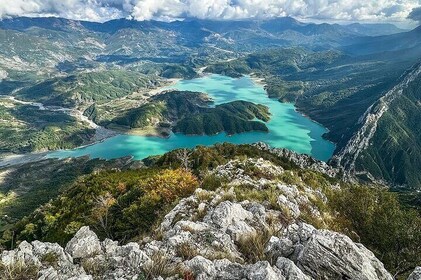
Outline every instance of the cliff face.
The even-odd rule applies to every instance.
[[[373,170],[369,164],[373,165],[368,158],[368,162],[364,163],[364,152],[372,145],[384,146],[384,143],[388,141],[387,137],[394,137],[394,135],[382,135],[383,139],[373,144],[373,137],[376,135],[380,121],[382,120],[385,113],[389,111],[391,105],[396,99],[401,97],[405,91],[415,80],[419,79],[421,72],[421,64],[417,64],[403,76],[401,81],[394,87],[390,90],[376,102],[368,108],[364,115],[359,120],[360,129],[355,132],[353,136],[347,144],[338,154],[334,156],[331,162],[341,167],[346,175],[351,178],[358,173],[364,172],[370,178],[374,180],[373,176],[368,172]],[[387,172],[392,173],[395,168],[399,168],[400,162],[394,166],[386,168]],[[383,148],[385,153],[391,152],[384,147],[376,147],[381,155]],[[393,180],[387,176],[375,176],[379,179],[387,179],[389,182]],[[356,170],[356,163],[359,159],[360,165],[360,171]],[[385,124],[386,128],[390,127],[391,123]],[[400,143],[394,143],[394,145],[399,147]],[[389,132],[393,134],[393,130]],[[400,108],[404,110],[406,108]],[[394,116],[397,118],[400,116]]]
[[[247,159],[245,160],[232,160],[215,168],[212,172],[215,177],[224,178],[228,181],[228,188],[212,190],[197,189],[194,194],[181,200],[162,220],[152,235],[145,237],[138,243],[130,243],[120,246],[114,241],[107,239],[101,242],[95,233],[87,227],[82,227],[64,248],[56,244],[35,241],[30,243],[24,241],[14,250],[1,253],[2,271],[24,271],[29,277],[43,279],[308,279],[393,279],[373,253],[362,245],[341,234],[327,230],[319,230],[307,223],[302,222],[303,215],[310,215],[316,219],[325,215],[316,200],[323,202],[327,199],[322,190],[316,186],[312,186],[285,184],[273,179],[288,173],[283,168],[263,159]],[[265,195],[261,200],[257,199],[252,202],[247,197]],[[242,186],[242,192],[235,191],[237,186]],[[264,175],[252,176],[257,172]],[[282,149],[273,152],[282,153]]]

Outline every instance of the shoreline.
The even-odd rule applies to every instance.
[[[322,127],[327,131],[323,134],[321,136],[324,140],[329,142],[330,143],[334,146],[336,151],[337,146],[338,145],[329,139],[328,139],[323,136],[330,132],[330,129],[324,126],[324,125],[317,121],[312,118],[301,110],[298,109],[293,102],[282,102],[278,100],[278,102],[283,103],[289,103],[294,105],[294,110],[301,115],[309,120]],[[248,75],[248,76],[254,83],[263,87],[267,94],[267,92],[265,88],[268,84],[264,82],[266,78],[256,76],[255,72]],[[334,155],[333,153],[332,158]],[[269,95],[268,98],[270,98]]]
[[[105,128],[94,123],[86,118],[81,111],[76,109],[60,108],[50,110],[59,110],[79,119],[80,121],[88,123],[91,128],[95,129],[95,135],[92,140],[83,145],[70,149],[70,150],[83,148],[103,142],[108,139],[120,135],[131,135],[146,136],[168,138],[160,134],[148,134],[144,132],[136,133],[131,133],[128,131],[119,131]],[[58,149],[56,150],[40,151],[18,154],[6,154],[0,158],[0,168],[10,167],[44,160],[53,159],[46,156],[53,152],[63,151],[67,149]],[[171,86],[182,80],[181,78],[166,79],[165,84],[147,92],[151,96],[157,95],[166,90],[166,88]],[[29,105],[37,107],[41,110],[49,110],[49,108],[40,103],[22,101],[10,96],[6,96],[5,99],[8,99],[17,103]]]
[[[48,159],[46,156],[51,151],[45,151],[41,152],[37,152],[24,154],[17,154],[5,155],[4,157],[0,158],[0,168],[12,167],[12,166],[25,164],[29,163],[36,162]]]
[[[121,135],[128,135],[150,137],[158,137],[162,139],[168,139],[171,135],[171,131],[167,136],[168,130],[151,127],[149,127],[142,129],[127,129],[114,127],[105,128],[97,125],[96,132],[98,133],[98,137],[93,139],[84,145],[69,149],[62,149],[47,151],[22,154],[15,154],[7,155],[0,159],[0,168],[7,167],[49,159],[48,154],[56,152],[70,150],[81,149],[103,142],[107,139]],[[149,96],[154,96],[166,91],[173,85],[182,80],[183,79],[167,79],[162,85],[149,91],[148,90]],[[256,76],[255,72],[248,75],[243,75],[250,79],[253,83],[262,87],[266,92],[265,88],[267,85],[265,82],[265,78]],[[289,103],[294,106],[295,111],[315,124],[324,128],[325,130],[325,134],[329,132],[329,129],[328,129],[296,108],[294,103]],[[321,135],[321,138],[330,143],[336,148],[336,144]],[[78,117],[86,118],[84,115]],[[73,112],[69,111],[68,113],[75,113],[73,110]],[[281,103],[285,103],[278,100],[277,101]],[[207,73],[205,74],[209,75],[212,73]],[[269,97],[266,93],[266,97],[269,98]],[[104,133],[101,134],[102,129]],[[78,113],[82,113],[79,110]]]
[[[252,74],[246,75],[247,76],[256,84],[262,86],[265,90],[266,92],[265,86],[266,88],[267,84],[265,81],[265,78],[261,77],[259,77],[254,73],[250,73]]]

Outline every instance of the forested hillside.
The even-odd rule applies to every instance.
[[[362,153],[357,162],[357,167],[359,171],[368,170],[375,178],[382,178],[397,185],[418,189],[421,185],[421,174],[420,170],[421,162],[421,78],[419,78],[408,86],[399,97],[394,100],[378,123],[376,132],[370,143],[368,149]]]

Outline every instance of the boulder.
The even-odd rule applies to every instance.
[[[273,267],[266,261],[261,261],[249,266],[248,267],[247,275],[247,279],[252,280],[285,280],[285,277],[284,277],[279,269],[275,267]]]
[[[197,256],[192,259],[186,262],[185,263],[185,264],[193,273],[197,278],[195,279],[209,279],[213,278],[216,274],[215,266],[214,266],[213,262],[201,256]]]
[[[276,267],[279,269],[286,280],[309,280],[314,279],[306,275],[296,266],[294,262],[289,259],[283,257],[279,257],[276,262]]]
[[[94,256],[102,252],[101,244],[96,234],[92,231],[87,226],[83,226],[85,227],[80,228],[73,238],[70,240],[64,250],[74,258],[85,258]]]
[[[317,230],[313,227],[302,223],[291,225],[287,230],[284,237],[289,239],[294,243],[295,251],[292,259],[299,268],[306,274],[318,279],[350,279],[373,280],[377,279],[382,280],[392,280],[393,278],[385,269],[382,263],[376,258],[372,252],[367,249],[361,244],[355,243],[345,235],[326,230]]]
[[[215,209],[207,214],[204,219],[204,222],[212,223],[220,228],[225,231],[230,225],[253,218],[253,214],[245,209],[238,203],[233,203],[229,201],[224,201],[219,204]]]

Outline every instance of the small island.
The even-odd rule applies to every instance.
[[[252,131],[260,131],[269,132],[265,122],[270,121],[270,115],[269,108],[266,106],[245,101],[235,101],[213,106],[213,102],[207,94],[199,92],[179,91],[167,91],[165,93],[151,97],[150,102],[139,107],[126,111],[125,114],[114,119],[105,125],[111,128],[125,129],[129,131],[133,130],[145,134],[146,130],[149,134],[157,134],[164,137],[169,136],[170,132],[181,133],[188,135],[213,135],[224,132],[230,135]]]

